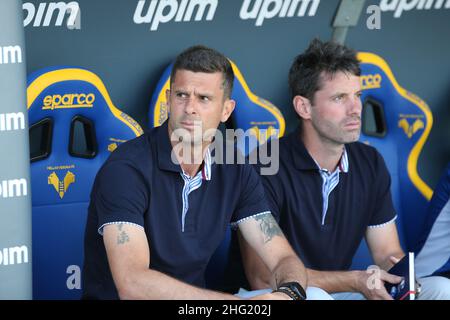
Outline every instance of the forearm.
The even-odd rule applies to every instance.
[[[399,239],[395,223],[390,223],[382,227],[374,228],[368,228],[366,235],[366,240],[374,261],[377,266],[384,270],[388,270],[395,264],[390,257],[394,257],[398,260],[402,258],[405,254],[402,249]]]
[[[278,225],[270,213],[247,220],[239,225],[240,231],[243,237],[240,237],[240,242],[244,265],[246,270],[246,274],[253,289],[261,289],[269,287],[276,288],[282,283],[294,281],[300,283],[306,290],[307,282],[307,274],[304,266],[287,241]]]
[[[247,266],[245,269],[246,276],[252,290],[267,289],[275,286],[271,284],[272,278],[272,274],[268,268],[264,264],[260,260],[257,266],[255,261],[252,266]],[[258,258],[260,257],[255,257]]]
[[[324,290],[329,293],[344,292],[360,292],[359,283],[360,275],[359,273],[365,271],[320,271],[309,269],[307,269],[308,279],[308,285],[314,287],[318,287]]]
[[[128,277],[121,279],[121,284],[117,286],[120,299],[145,300],[156,300],[160,299],[165,300],[204,300],[208,299],[223,300],[233,300],[238,298],[230,294],[223,293],[200,288],[187,284],[176,279],[154,270],[149,269],[141,272],[130,273]]]
[[[388,271],[395,264],[391,259],[391,257],[394,257],[399,260],[403,258],[405,254],[402,249],[398,249],[398,250],[390,252],[378,258],[374,258],[378,266],[382,269],[386,271]]]
[[[272,273],[271,282],[273,289],[277,288],[280,284],[294,281],[300,283],[302,287],[306,290],[308,284],[307,273],[305,268],[302,262],[294,255],[290,255],[280,260],[276,267],[274,269]]]

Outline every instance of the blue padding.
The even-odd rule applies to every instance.
[[[258,144],[266,142],[269,138],[280,137],[285,133],[285,121],[279,109],[269,102],[253,94],[250,90],[244,78],[236,65],[231,62],[235,76],[234,81],[234,85],[231,98],[236,101],[236,107],[232,115],[233,129],[241,129],[248,134],[237,140],[237,147],[246,155],[255,148]],[[168,113],[165,92],[169,87],[170,76],[173,65],[169,65],[163,73],[152,96],[149,111],[149,127],[153,127],[161,125],[168,118]]]
[[[50,119],[53,124],[53,131],[51,137],[51,152],[48,157],[31,163],[31,180],[33,215],[33,299],[77,299],[81,297],[80,278],[83,259],[83,239],[90,191],[97,171],[112,151],[120,144],[141,134],[142,130],[136,122],[113,105],[104,85],[96,75],[88,70],[74,67],[52,67],[33,73],[28,80],[28,114],[30,127],[44,119]],[[82,116],[93,123],[98,153],[91,159],[71,156],[68,151],[71,122],[75,116]],[[84,94],[83,98],[70,100],[73,94]],[[66,95],[64,103],[50,103],[53,99],[57,102]]]
[[[362,76],[361,76],[363,91],[362,102],[372,99],[381,104],[387,130],[383,136],[375,136],[363,130],[359,140],[373,146],[382,154],[392,178],[391,190],[395,209],[398,215],[397,224],[401,243],[404,250],[411,251],[424,223],[426,208],[432,192],[419,176],[417,170],[417,162],[419,155],[431,129],[432,123],[432,115],[426,103],[415,95],[400,87],[387,63],[380,57],[371,53],[359,53],[358,57],[361,61]],[[372,263],[367,247],[363,242],[356,254],[352,268],[364,268]]]
[[[88,203],[75,203],[73,204],[53,205],[33,207],[33,295],[34,299],[76,299],[80,297],[80,290],[68,288],[75,288],[81,285],[78,271],[81,272],[83,258],[83,248],[84,228],[86,220],[86,215]]]

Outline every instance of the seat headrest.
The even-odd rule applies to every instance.
[[[120,144],[143,133],[138,123],[114,106],[104,84],[99,77],[89,70],[73,67],[54,67],[41,70],[32,74],[28,79],[27,104],[30,127],[32,184],[33,192],[33,206],[88,201],[89,192],[94,178],[98,170],[110,153]]]
[[[236,101],[236,106],[232,116],[232,125],[234,129],[241,129],[248,134],[237,141],[237,146],[244,154],[248,154],[254,147],[265,142],[270,139],[283,136],[285,132],[285,120],[279,109],[268,101],[257,96],[251,92],[242,74],[236,65],[230,61],[234,72],[234,84],[231,98]],[[152,96],[149,113],[149,127],[155,127],[161,125],[168,117],[167,103],[165,93],[170,87],[170,76],[172,69],[173,63],[166,68],[161,77]]]

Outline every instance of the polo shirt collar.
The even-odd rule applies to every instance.
[[[169,136],[168,129],[168,119],[157,129],[156,138],[158,165],[159,169],[173,172],[184,173],[180,165],[174,163],[171,158],[172,147]],[[211,153],[208,147],[203,163],[202,168],[202,180],[211,180]]]
[[[340,172],[347,173],[348,171],[349,164],[348,163],[348,157],[347,152],[345,146],[344,147],[343,153],[341,157],[338,165],[335,171],[331,173],[326,169],[322,168],[317,161],[313,158],[313,159],[316,164],[317,168],[321,171],[331,174],[337,171]]]
[[[202,169],[202,176],[203,180],[207,180],[207,181],[211,180],[211,153],[209,148],[208,146],[204,160],[204,163]]]
[[[304,145],[301,139],[301,130],[299,126],[289,137],[290,141],[289,142],[290,145],[295,167],[299,170],[314,170],[321,169],[320,167],[312,157]],[[349,169],[349,165],[347,152],[344,146],[344,151],[339,163],[338,169],[342,172],[347,173]]]
[[[349,169],[348,155],[346,149],[344,145],[344,151],[339,164],[339,168],[341,172],[348,173]]]
[[[289,143],[292,155],[295,168],[299,170],[317,170],[317,166],[314,160],[309,153],[303,143],[301,139],[301,131],[299,126],[289,137]]]

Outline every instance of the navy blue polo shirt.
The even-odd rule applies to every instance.
[[[261,175],[270,209],[294,249],[307,267],[318,270],[347,270],[351,265],[353,257],[368,227],[375,228],[394,221],[396,217],[390,191],[390,176],[381,155],[374,148],[358,142],[345,144],[345,151],[336,172],[330,174],[320,167],[310,155],[300,139],[300,129],[279,140],[279,172],[275,175]],[[259,170],[262,165],[256,165]]]
[[[155,128],[141,136],[121,145],[108,159],[98,173],[92,190],[85,236],[85,261],[83,271],[83,297],[89,299],[118,299],[118,294],[111,275],[101,232],[106,224],[129,223],[143,228],[148,240],[150,251],[150,268],[156,270],[193,285],[204,287],[204,274],[209,260],[224,237],[226,229],[230,222],[236,224],[251,216],[268,211],[261,180],[252,165],[222,164],[211,163],[209,150],[203,162],[203,168],[195,177],[191,178],[184,174],[180,166],[171,161],[171,148],[166,121],[161,127]]]

